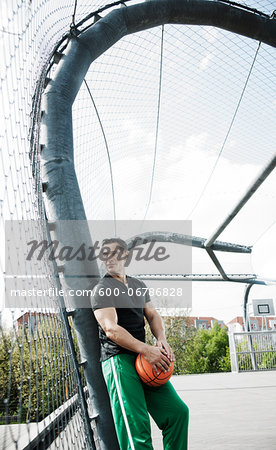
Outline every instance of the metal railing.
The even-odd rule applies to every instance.
[[[18,435],[18,439],[13,448],[19,448],[23,450],[29,450],[38,449],[42,450],[48,448],[52,442],[56,442],[56,447],[60,446],[60,440],[64,439],[62,443],[70,448],[79,448],[86,449],[90,448],[88,441],[83,433],[79,432],[83,419],[81,409],[79,403],[79,395],[75,394],[74,396],[65,402],[40,422],[31,422],[28,424],[23,423],[2,425],[1,432],[1,436],[3,448],[9,448],[4,445],[11,441],[11,435]],[[88,400],[88,390],[85,386],[84,393],[86,400]],[[92,427],[95,432],[95,423],[92,423]],[[15,416],[12,417],[14,422]]]
[[[266,331],[244,332],[235,332],[229,333],[230,354],[232,371],[236,372],[258,370],[276,370],[276,331]]]

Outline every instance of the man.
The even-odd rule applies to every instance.
[[[137,279],[126,275],[125,270],[125,264],[128,254],[126,242],[118,238],[103,240],[102,252],[107,273],[100,281],[95,290],[92,299],[92,305],[96,319],[99,325],[99,334],[101,346],[101,359],[103,372],[110,398],[112,411],[116,430],[121,450],[153,450],[152,446],[149,413],[162,431],[164,450],[187,450],[188,422],[188,408],[179,397],[170,382],[158,387],[151,387],[142,383],[135,369],[135,360],[139,352],[143,355],[157,373],[161,371],[166,372],[174,358],[173,352],[166,340],[162,319],[152,304],[144,283]],[[157,341],[156,346],[150,346],[145,343],[145,316]]]

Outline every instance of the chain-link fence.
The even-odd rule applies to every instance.
[[[36,277],[36,284],[39,289],[48,293],[43,302],[34,297],[26,308],[5,308],[5,296],[1,278],[0,351],[0,384],[1,388],[0,417],[0,445],[2,449],[45,448],[93,448],[84,420],[84,402],[88,396],[75,335],[73,322],[63,307],[55,290],[57,286],[50,267],[45,267],[43,278]],[[0,118],[1,122],[0,143],[0,207],[1,249],[0,262],[1,272],[5,275],[5,220],[28,220],[38,227],[45,220],[40,163],[40,144],[41,96],[44,88],[51,59],[56,47],[70,31],[70,25],[100,6],[97,2],[79,2],[76,10],[77,2],[63,0],[58,3],[51,0],[28,1],[4,0],[1,4],[1,84],[0,89],[1,105]],[[16,257],[12,262],[13,273],[17,273],[18,262]]]
[[[255,332],[238,332],[230,333],[230,347],[232,371],[236,371],[267,370],[276,370],[276,331],[257,331]]]
[[[64,323],[64,319],[60,311],[56,308],[51,310],[29,311],[22,310],[21,314],[13,314],[13,327],[1,327],[1,341],[0,348],[1,356],[0,381],[1,385],[0,428],[2,448],[8,448],[13,443],[15,448],[23,448],[30,442],[37,440],[41,448],[48,448],[48,445],[58,437],[66,426],[70,424],[69,433],[63,434],[61,448],[87,448],[86,444],[87,440],[84,428],[79,397],[78,375],[72,361],[74,357],[70,349]]]
[[[213,225],[232,203],[234,197],[229,197],[227,202],[217,194],[222,188],[233,190],[239,195],[247,183],[246,174],[251,180],[262,164],[275,152],[273,142],[274,130],[271,109],[275,108],[275,73],[271,69],[275,60],[274,49],[243,37],[210,27],[167,25],[126,37],[96,61],[93,71],[89,72],[73,107],[76,167],[87,216],[91,219],[111,219],[116,205],[118,218],[143,218],[149,200],[153,218],[158,218],[165,202],[169,218],[182,219],[195,210],[205,194],[209,174],[213,184],[195,217],[205,217],[206,234],[212,229]],[[106,9],[108,2],[78,0],[1,0],[1,61],[0,204],[0,245],[4,250],[5,220],[45,221],[41,167],[41,100],[43,92],[69,39],[77,36],[113,8],[126,7],[136,1],[118,1]],[[56,283],[51,267],[45,267],[45,276],[37,281],[41,289],[50,292],[43,305],[34,298],[32,307],[7,309],[2,291],[0,362],[1,403],[0,408],[0,441],[3,448],[46,448],[53,446],[64,448],[91,448],[84,403],[87,393],[77,350],[73,324],[55,291]],[[240,189],[232,189],[232,173],[227,177],[212,176],[223,150],[230,160],[242,162]],[[193,151],[198,162],[204,146],[209,156],[196,171],[196,189],[191,188],[189,175]],[[259,9],[272,20],[273,2],[247,1],[247,7]],[[276,218],[267,201],[269,214],[261,219],[266,222],[250,230],[254,239]],[[212,197],[216,197],[215,208],[219,215],[209,214],[206,219],[205,205]],[[275,352],[262,348],[271,363],[275,365]],[[1,272],[5,275],[5,255],[3,250],[0,255]],[[115,183],[115,196],[110,175],[110,157]],[[237,112],[241,114],[239,126],[232,128]],[[271,189],[262,193],[263,198],[271,200]],[[184,217],[178,202],[185,204]],[[15,272],[18,261],[15,257],[12,262]],[[203,125],[199,132],[194,120]],[[173,191],[168,202],[168,186]],[[183,146],[183,123],[185,127],[185,142]],[[258,367],[268,363],[257,360]],[[129,159],[126,167],[124,157],[127,153]],[[260,123],[259,119],[261,112],[265,119]],[[227,139],[233,128],[232,140]],[[193,193],[188,199],[186,195],[188,191]],[[240,227],[241,235],[247,228]],[[186,160],[180,159],[184,151]]]

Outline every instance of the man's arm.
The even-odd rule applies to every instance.
[[[146,303],[144,312],[150,327],[153,334],[157,340],[157,346],[165,350],[170,361],[176,361],[172,350],[166,339],[164,326],[163,321],[161,317],[151,302]]]
[[[104,331],[107,337],[120,346],[126,349],[137,353],[141,353],[157,373],[160,369],[165,373],[168,369],[171,361],[168,359],[166,350],[161,347],[154,347],[146,344],[135,338],[124,328],[118,325],[117,313],[115,308],[112,307],[108,308],[96,309],[94,312],[96,319]]]

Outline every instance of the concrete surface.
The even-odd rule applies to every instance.
[[[183,401],[190,407],[189,450],[276,450],[276,371],[268,371],[266,372],[227,373],[178,376],[172,377],[172,383]],[[161,432],[152,420],[152,431],[154,450],[163,450]]]
[[[178,376],[172,377],[172,383],[180,396],[189,407],[190,411],[189,450],[276,450],[276,371],[268,371],[265,372],[227,373]],[[29,426],[23,425],[0,426],[0,449],[16,449],[21,450],[38,432],[39,424],[30,424]],[[81,442],[81,435],[75,430],[79,427],[72,427],[76,429],[68,430],[62,439],[57,439],[49,448],[69,449],[73,448],[77,450],[82,447]],[[152,420],[152,431],[154,450],[163,450],[162,434]]]

